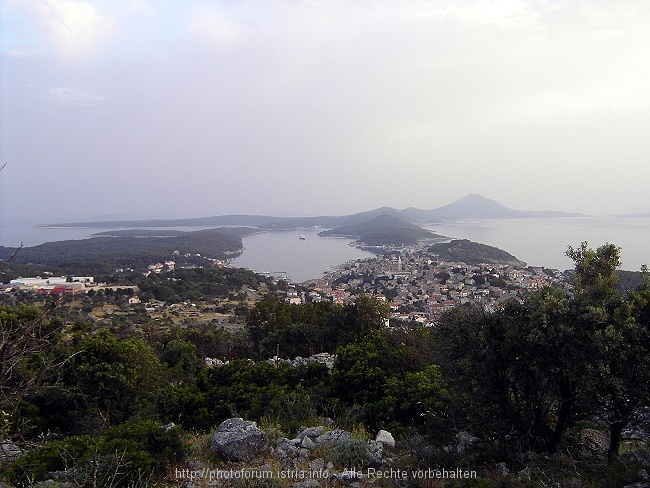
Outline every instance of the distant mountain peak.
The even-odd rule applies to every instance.
[[[439,208],[434,211],[437,217],[445,219],[472,218],[506,218],[519,216],[519,212],[504,206],[496,201],[474,193],[471,193],[452,203]]]
[[[580,214],[570,214],[561,212],[547,211],[525,211],[515,210],[501,204],[496,201],[478,194],[471,193],[452,203],[430,211],[430,216],[443,220],[476,219],[526,218],[575,216]]]
[[[479,194],[473,193],[468,194],[452,203],[452,204],[465,203],[479,203],[490,202],[499,205],[495,200],[485,197]]]
[[[129,221],[112,221],[47,224],[53,227],[127,228],[140,227],[176,227],[183,226],[206,227],[237,226],[254,227],[265,230],[275,230],[312,227],[316,226],[332,228],[342,228],[364,223],[377,216],[388,215],[407,223],[416,224],[425,223],[429,224],[452,220],[479,219],[531,218],[580,216],[580,214],[551,211],[522,211],[511,209],[491,199],[475,193],[470,193],[452,203],[435,209],[427,210],[410,207],[400,210],[386,206],[354,214],[339,216],[297,217],[278,217],[259,215],[225,215],[186,219],[165,219]]]

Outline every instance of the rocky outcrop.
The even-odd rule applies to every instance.
[[[256,422],[243,420],[242,418],[232,418],[223,422],[212,437],[210,443],[210,449],[229,461],[250,461],[254,459],[256,455],[269,446],[266,434],[257,428]]]
[[[328,353],[318,353],[305,358],[298,356],[292,360],[280,358],[276,356],[268,359],[268,362],[272,364],[288,364],[293,367],[306,366],[311,363],[318,363],[323,364],[330,370],[333,368],[336,356]]]
[[[480,443],[480,439],[464,431],[462,431],[457,434],[456,439],[456,450],[458,453],[462,453],[475,447]]]
[[[377,436],[379,440],[363,441],[354,439],[350,432],[340,429],[326,431],[324,426],[304,428],[294,439],[280,438],[276,442],[275,454],[280,460],[281,466],[285,467],[294,468],[299,464],[307,465],[310,471],[320,471],[325,470],[336,478],[336,474],[333,470],[336,463],[341,464],[342,453],[348,452],[355,454],[354,459],[360,463],[358,467],[375,468],[392,463],[394,459],[384,457],[384,446],[394,446],[394,439],[389,432],[383,431]],[[325,458],[321,457],[310,461],[310,456],[314,452],[322,456],[325,452]],[[341,466],[341,468],[350,468],[355,466]],[[352,460],[348,455],[347,459]]]
[[[315,440],[316,444],[321,445],[339,441],[351,439],[353,434],[341,429],[335,429],[318,436]]]
[[[217,358],[204,357],[204,361],[206,366],[209,367],[220,367],[229,364],[229,361],[223,361]]]
[[[0,444],[0,467],[4,466],[8,464],[24,454],[16,445],[9,441],[2,441]]]
[[[306,366],[311,363],[319,363],[325,365],[330,371],[333,367],[337,356],[326,353],[321,353],[315,354],[306,358],[299,356],[293,359],[285,359],[275,356],[266,360],[271,364],[275,365],[280,364],[288,364],[292,367]],[[204,362],[207,367],[221,367],[229,364],[229,361],[225,361],[215,358],[205,357]]]

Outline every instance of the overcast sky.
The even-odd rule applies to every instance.
[[[446,1],[322,1],[0,0],[0,165],[0,218],[57,221],[113,216],[156,217],[204,216],[235,213],[287,215],[348,214],[381,206],[435,208],[475,192],[520,210],[557,210],[599,214],[650,211],[650,1],[586,1],[462,0]]]

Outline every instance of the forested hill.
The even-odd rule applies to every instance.
[[[48,271],[65,274],[92,274],[113,272],[116,268],[132,268],[137,270],[146,269],[149,264],[173,260],[174,251],[178,250],[181,256],[187,254],[212,259],[225,259],[242,252],[242,238],[229,230],[214,229],[182,233],[171,237],[143,237],[125,236],[113,237],[103,236],[80,240],[70,240],[46,243],[31,247],[22,248],[11,260],[11,265],[40,265]],[[0,259],[7,259],[16,250],[0,246]]]
[[[327,231],[320,232],[318,235],[324,237],[346,237],[355,238],[361,243],[371,246],[392,246],[415,245],[419,240],[426,239],[431,239],[439,236],[430,231],[421,228],[415,225],[400,219],[392,215],[384,214],[363,222],[348,226],[335,228]]]
[[[437,243],[430,247],[428,251],[438,255],[441,260],[450,261],[458,261],[474,265],[484,263],[508,263],[517,266],[523,267],[527,264],[514,256],[498,248],[491,246],[463,239],[461,240],[453,240],[447,243]]]

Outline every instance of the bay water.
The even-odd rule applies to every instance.
[[[573,262],[565,254],[569,246],[576,248],[585,240],[594,249],[605,244],[614,244],[621,248],[621,269],[638,271],[644,263],[650,265],[650,217],[634,217],[579,217],[469,220],[426,226],[429,229],[446,236],[467,239],[503,249],[531,266],[541,266],[563,270],[573,268]]]
[[[650,263],[650,217],[565,217],[558,218],[468,220],[442,223],[425,227],[449,238],[462,238],[498,247],[512,254],[532,266],[541,266],[563,270],[572,268],[572,262],[565,254],[568,246],[578,247],[584,240],[593,248],[611,242],[621,248],[622,269],[638,271],[642,264]],[[233,266],[240,266],[259,272],[285,272],[295,283],[321,277],[325,269],[351,260],[372,257],[372,253],[352,247],[349,239],[317,237],[318,232],[324,229],[298,229],[300,230],[265,232],[243,238],[244,253],[233,261]],[[94,233],[111,229],[89,228],[44,228],[32,223],[21,222],[0,224],[0,246],[17,247],[21,242],[26,246],[33,246],[45,242],[88,238]],[[201,228],[180,227],[184,231],[197,230]]]

